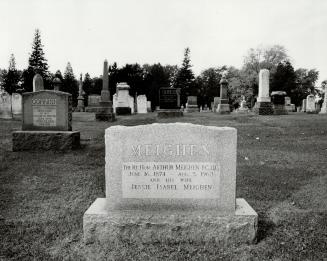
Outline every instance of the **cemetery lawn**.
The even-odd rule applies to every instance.
[[[168,119],[157,119],[155,113],[122,117],[113,123],[93,121],[94,114],[82,113],[73,113],[73,129],[81,131],[82,149],[69,152],[12,152],[11,131],[22,129],[19,120],[0,120],[0,260],[86,260],[86,256],[92,260],[116,260],[300,260],[327,260],[327,115],[321,115],[297,113],[280,116],[231,115],[216,115],[212,113],[191,113],[182,118]],[[237,174],[237,197],[245,198],[259,215],[258,242],[252,245],[218,247],[211,243],[203,244],[189,242],[181,244],[162,244],[156,243],[145,245],[126,242],[107,247],[106,251],[91,253],[90,247],[83,244],[82,218],[84,213],[97,197],[105,197],[104,167],[105,163],[104,130],[111,125],[136,125],[157,122],[163,123],[176,121],[189,122],[197,124],[235,127],[238,131]]]

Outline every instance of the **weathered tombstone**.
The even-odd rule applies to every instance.
[[[116,92],[113,96],[113,110],[115,114],[116,112],[116,110],[118,99],[117,93]]]
[[[249,243],[255,241],[258,221],[258,215],[245,200],[240,198],[236,199],[236,166],[237,132],[235,128],[203,126],[184,123],[155,124],[131,127],[115,126],[108,128],[105,133],[106,153],[105,181],[106,185],[106,198],[98,198],[85,213],[83,219],[84,240],[86,244],[100,243],[104,245],[115,244],[120,240],[137,243],[151,243],[156,242],[167,243],[196,242],[200,243],[213,242],[220,244]]]
[[[10,95],[6,92],[1,92],[0,95],[0,118],[3,119],[12,119],[12,99],[11,95]]]
[[[188,96],[187,99],[186,107],[185,108],[185,112],[189,113],[194,112],[199,112],[199,108],[197,102],[197,96]]]
[[[287,95],[286,92],[282,91],[273,91],[271,94],[271,99],[273,104],[274,114],[277,115],[287,115],[288,113],[285,107],[285,96]]]
[[[88,105],[85,109],[86,112],[91,112],[93,113],[97,111],[97,110],[100,106],[101,97],[100,95],[92,94],[88,96]]]
[[[306,112],[306,99],[303,99],[302,102],[302,111],[301,109],[302,112]]]
[[[147,112],[152,112],[151,103],[151,101],[147,101]]]
[[[137,96],[137,113],[147,113],[147,99],[145,95],[141,95]]]
[[[21,118],[22,116],[22,95],[18,93],[13,93],[12,96],[12,111],[13,117]]]
[[[117,92],[117,97],[118,97],[117,101],[116,114],[119,115],[130,115],[132,112],[131,106],[134,107],[134,98],[133,100],[133,104],[130,104],[129,92],[130,86],[125,82],[120,82],[122,83],[117,83],[117,88],[116,86]]]
[[[158,118],[179,117],[183,116],[183,112],[181,111],[180,96],[180,88],[164,87],[159,89],[159,105],[160,109],[157,110],[157,116]]]
[[[112,105],[112,101],[110,100],[109,83],[109,75],[108,77],[109,72],[108,65],[108,61],[106,60],[104,61],[103,72],[103,83],[102,87],[100,105],[95,114],[95,119],[99,121],[115,121],[115,115],[113,111]]]
[[[261,69],[259,73],[259,92],[258,96],[257,101],[254,107],[254,112],[260,115],[269,115],[274,114],[274,112],[273,107],[271,103],[271,99],[269,95],[269,70],[265,69]]]
[[[44,88],[43,79],[41,75],[37,74],[33,77],[33,92],[44,90]]]
[[[228,86],[228,82],[226,78],[225,73],[222,77],[222,78],[220,81],[220,102],[218,105],[217,110],[216,112],[220,114],[226,114],[230,113],[230,107],[228,101],[227,90]]]
[[[292,104],[291,102],[291,98],[287,96],[285,98],[285,108],[287,112],[292,112],[296,111],[296,109],[295,104]]]
[[[306,103],[306,112],[309,113],[316,113],[315,102],[315,96],[312,94],[311,94],[307,96]]]
[[[13,151],[30,150],[65,150],[78,148],[80,144],[80,132],[76,131],[72,131],[72,95],[64,92],[49,90],[42,90],[40,91],[32,92],[23,94],[23,104],[22,127],[22,131],[17,131],[13,132]]]
[[[215,112],[217,112],[218,105],[220,104],[220,97],[214,97],[213,110]]]

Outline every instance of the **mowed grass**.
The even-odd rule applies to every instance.
[[[301,113],[282,116],[228,115],[218,115],[211,113],[199,113],[187,114],[184,118],[166,119],[157,119],[155,113],[122,117],[113,123],[94,121],[94,115],[85,113],[73,113],[73,129],[81,131],[82,149],[69,152],[11,152],[11,132],[22,128],[19,120],[0,120],[0,260],[166,260],[327,260],[327,115],[309,115]],[[238,128],[237,177],[237,197],[244,197],[259,214],[258,241],[255,245],[230,246],[222,248],[212,244],[199,244],[188,242],[176,245],[155,243],[146,245],[121,242],[116,245],[108,246],[100,253],[92,253],[90,247],[83,245],[82,216],[96,198],[105,196],[104,166],[105,162],[104,130],[113,125],[126,125],[130,126],[157,122],[163,123],[176,121],[215,126],[228,126]]]

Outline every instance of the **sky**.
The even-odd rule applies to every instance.
[[[0,68],[7,69],[11,52],[15,55],[17,69],[27,69],[29,55],[32,50],[32,44],[36,27],[40,29],[42,42],[50,71],[54,73],[58,70],[65,71],[67,61],[71,63],[75,76],[88,72],[92,77],[102,75],[103,62],[105,58],[110,63],[117,62],[119,67],[128,63],[151,64],[156,63],[181,65],[185,48],[189,46],[192,67],[196,75],[206,68],[225,65],[241,68],[245,56],[250,48],[278,44],[285,47],[295,69],[299,68],[316,69],[320,72],[319,81],[315,84],[319,86],[321,81],[327,79],[327,0],[232,0],[226,1],[212,0],[45,0],[0,0]]]

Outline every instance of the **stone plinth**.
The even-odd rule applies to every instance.
[[[13,151],[22,151],[29,150],[33,151],[52,150],[57,150],[59,151],[76,149],[80,147],[80,132],[76,131],[15,131],[12,133]]]
[[[181,117],[183,116],[183,112],[180,110],[176,110],[172,109],[172,110],[165,109],[159,110],[161,109],[157,110],[157,117],[160,118],[166,118]]]
[[[271,102],[256,102],[256,103],[254,107],[254,111],[256,114],[263,115],[270,115],[274,114],[274,110]]]
[[[197,102],[197,96],[188,96],[187,98],[187,102],[185,110],[185,112],[190,113],[195,112],[199,112],[199,108]]]
[[[158,211],[155,206],[151,209],[145,210],[140,209],[119,211],[109,207],[108,206],[105,198],[98,198],[85,213],[83,219],[84,240],[86,244],[98,243],[103,244],[114,244],[118,240],[136,243],[151,243],[155,242],[176,244],[191,241],[199,243],[214,242],[221,246],[226,245],[255,242],[258,220],[258,215],[245,200],[240,198],[236,200],[236,208],[233,214],[223,216],[218,212],[214,210],[198,210],[188,211],[182,210]]]

